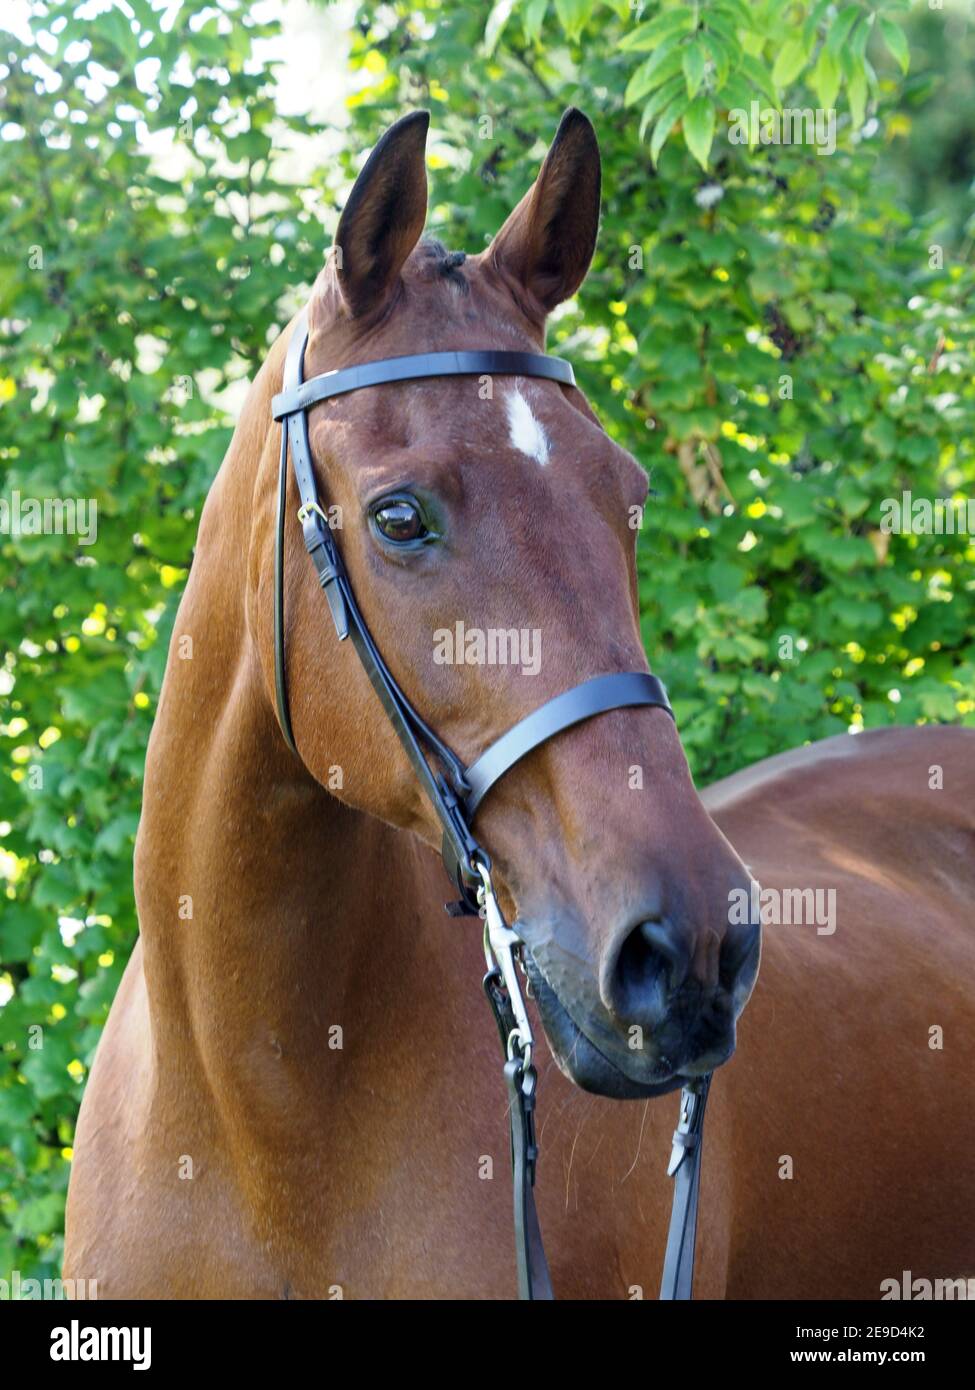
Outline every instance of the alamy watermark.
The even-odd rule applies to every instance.
[[[539,674],[541,657],[541,633],[539,629],[489,628],[467,628],[462,620],[458,620],[452,628],[442,628],[434,631],[434,662],[438,665],[485,665],[520,666],[523,674],[533,676]]]
[[[836,149],[836,110],[821,108],[783,108],[761,107],[757,100],[753,100],[748,110],[741,108],[731,108],[728,113],[729,127],[728,138],[731,143],[770,145],[808,145],[814,147],[820,156],[833,154]]]
[[[911,1271],[905,1269],[898,1278],[891,1277],[881,1280],[881,1301],[896,1300],[919,1301],[938,1301],[975,1300],[975,1278],[942,1278],[930,1279],[914,1277]]]
[[[880,529],[882,533],[921,535],[975,535],[975,499],[915,497],[910,491],[904,491],[899,498],[884,498],[880,506]]]
[[[762,888],[753,878],[748,889],[732,889],[728,896],[729,903],[728,918],[729,925],[744,925],[760,921],[762,926],[779,925],[815,925],[818,935],[832,935],[836,929],[836,890],[819,888]]]
[[[46,1301],[73,1300],[97,1300],[97,1279],[23,1278],[19,1269],[15,1269],[10,1272],[10,1279],[0,1278],[0,1301],[25,1301],[42,1300]]]
[[[44,535],[75,535],[80,545],[93,545],[97,539],[97,500],[82,498],[43,498],[25,497],[16,488],[8,497],[0,495],[0,533],[14,538]]]

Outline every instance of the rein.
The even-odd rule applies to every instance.
[[[445,907],[449,915],[483,917],[486,972],[483,985],[497,1023],[505,1055],[504,1074],[509,1096],[516,1252],[520,1299],[539,1301],[554,1298],[534,1200],[534,1185],[538,1152],[534,1124],[537,1074],[533,1064],[534,1038],[517,977],[516,957],[524,943],[504,919],[491,880],[491,859],[471,831],[478,806],[498,780],[521,759],[559,733],[604,712],[625,707],[656,706],[674,716],[663,684],[649,672],[612,673],[586,680],[544,703],[506,732],[468,766],[426,725],[388,669],[359,609],[326,516],[319,502],[309,439],[307,411],[318,402],[368,386],[449,375],[515,375],[542,378],[574,386],[572,364],[550,355],[496,350],[428,353],[390,358],[303,378],[304,360],[309,334],[306,312],[301,314],[288,346],[282,391],[272,399],[272,418],[282,424],[274,571],[275,692],[279,723],[288,746],[298,756],[287,691],[284,598],[285,532],[289,448],[300,499],[298,518],[340,641],[350,639],[441,825],[443,864],[460,897]],[[711,1075],[684,1085],[668,1174],[676,1179],[660,1299],[691,1298],[704,1111]]]

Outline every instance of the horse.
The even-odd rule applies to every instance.
[[[301,543],[294,478],[286,478],[284,604],[292,752],[275,709],[274,552],[279,434],[271,416],[294,324],[275,341],[254,381],[203,512],[148,751],[134,872],[140,932],[97,1049],[78,1122],[66,1217],[64,1277],[95,1279],[102,1298],[504,1299],[514,1295],[506,1101],[484,998],[480,924],[444,917],[439,824],[349,642],[340,642]],[[974,1040],[972,903],[975,898],[975,733],[954,726],[897,727],[841,736],[772,757],[698,793],[667,710],[617,707],[560,732],[514,766],[477,813],[501,907],[517,931],[538,1014],[538,1206],[558,1298],[651,1298],[660,1279],[671,1191],[665,1172],[678,1088],[713,1072],[701,1190],[696,1298],[874,1299],[900,1274],[971,1277],[975,1123],[964,1096]],[[545,701],[590,676],[648,670],[638,619],[634,524],[647,495],[646,471],[605,432],[578,386],[511,375],[388,382],[317,402],[309,415],[314,468],[354,591],[391,673],[430,727],[466,760]],[[307,368],[317,374],[424,350],[542,352],[547,316],[582,285],[597,242],[600,160],[592,123],[568,110],[527,194],[481,253],[464,256],[425,239],[427,113],[411,113],[387,130],[357,177],[307,306]],[[458,627],[539,635],[540,658],[516,664],[443,648]],[[836,909],[792,923],[769,907],[797,893]]]

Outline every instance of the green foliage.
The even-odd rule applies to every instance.
[[[479,251],[531,182],[562,107],[577,103],[595,119],[603,152],[605,197],[599,253],[584,292],[552,322],[550,349],[568,356],[607,429],[647,464],[655,490],[640,542],[641,605],[648,652],[670,688],[694,772],[706,780],[810,738],[895,721],[975,721],[972,546],[966,536],[884,535],[879,504],[906,489],[929,498],[975,493],[972,268],[949,253],[938,267],[934,214],[905,211],[905,193],[891,177],[903,140],[901,5],[699,3],[632,6],[625,0],[513,0],[466,5],[417,0],[362,8],[351,34],[350,128],[328,178],[309,167],[301,190],[281,180],[271,150],[312,131],[306,121],[276,112],[272,79],[252,48],[265,35],[246,0],[190,5],[166,28],[146,0],[132,0],[82,22],[75,3],[37,8],[34,45],[7,38],[0,168],[0,450],[4,496],[96,498],[98,543],[87,548],[63,536],[1,537],[0,864],[6,885],[0,956],[0,1271],[54,1272],[73,1123],[82,1083],[135,932],[130,859],[145,748],[176,604],[188,569],[200,506],[232,428],[221,392],[252,373],[320,263],[329,238],[301,195],[309,187],[328,216],[384,124],[416,105],[433,107],[431,230],[452,246]],[[826,104],[839,103],[835,150],[732,139],[735,107]]]
[[[891,145],[885,165],[897,176],[911,212],[929,220],[937,212],[933,239],[970,257],[975,231],[975,102],[975,12],[961,0],[947,0],[942,10],[917,5],[905,22],[910,43],[911,63],[909,76],[903,87],[897,123],[898,137]]]
[[[852,130],[858,130],[863,123],[868,94],[879,95],[880,81],[867,53],[873,27],[904,72],[909,68],[906,34],[892,14],[907,10],[909,0],[889,0],[879,8],[856,4],[838,6],[829,0],[801,4],[747,3],[742,0],[673,1],[656,7],[652,17],[631,22],[631,7],[611,5],[624,23],[617,50],[626,56],[647,54],[630,75],[623,95],[626,106],[643,103],[641,131],[652,131],[651,148],[653,161],[679,121],[688,151],[706,169],[719,116],[735,109],[746,110],[756,97],[776,108],[785,105],[800,77],[820,108],[832,108],[843,88]],[[562,25],[569,37],[576,37],[578,30]]]
[[[269,165],[274,87],[266,70],[250,61],[252,42],[269,33],[242,11],[227,33],[215,17],[191,29],[192,6],[166,31],[145,0],[132,0],[133,24],[117,8],[86,21],[73,17],[78,5],[53,5],[35,18],[35,34],[55,37],[43,49],[6,36],[3,102],[7,138],[0,142],[0,216],[5,254],[0,267],[0,404],[4,496],[92,498],[97,502],[97,543],[88,547],[65,535],[2,536],[0,788],[0,864],[6,887],[0,938],[0,1044],[0,1279],[13,1267],[42,1278],[56,1272],[73,1121],[86,1071],[136,932],[131,857],[145,752],[175,610],[190,562],[200,506],[229,441],[233,420],[218,403],[221,390],[255,371],[263,357],[285,293],[317,273],[325,241],[320,224],[303,211],[297,188],[279,183]],[[161,142],[165,161],[146,153]]]

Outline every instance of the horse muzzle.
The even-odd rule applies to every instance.
[[[553,1057],[562,1072],[583,1090],[617,1099],[637,1099],[663,1095],[681,1086],[687,1079],[704,1075],[730,1059],[736,1047],[736,1021],[746,1003],[757,976],[760,947],[757,929],[742,946],[733,971],[722,971],[722,979],[708,986],[689,976],[670,988],[667,971],[657,975],[643,974],[641,990],[623,994],[619,1010],[608,1010],[594,989],[578,978],[579,962],[568,963],[549,944],[523,948],[524,963]]]

